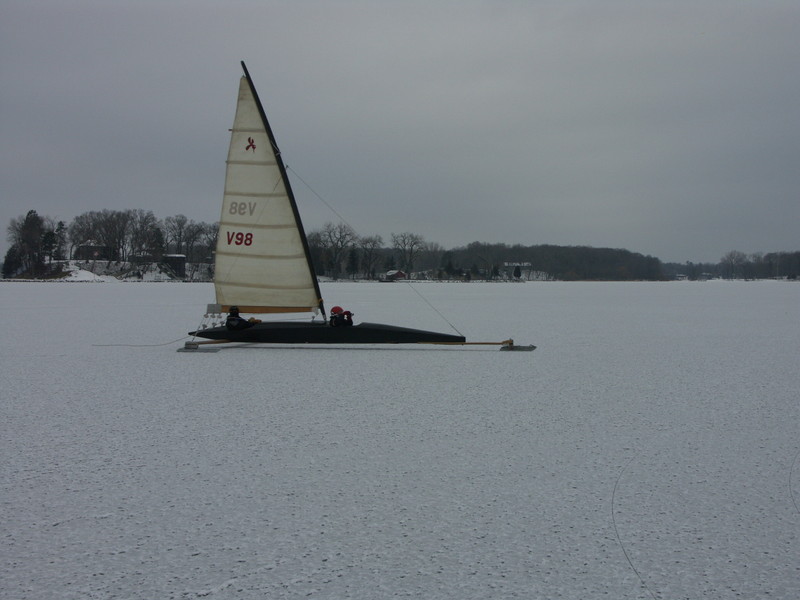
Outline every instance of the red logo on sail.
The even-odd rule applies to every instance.
[[[246,147],[246,151],[252,149],[254,153],[255,152],[256,146],[252,137],[248,137],[248,141],[249,143]]]

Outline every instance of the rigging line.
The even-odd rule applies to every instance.
[[[465,337],[446,317],[413,286],[409,281],[405,283],[435,312],[460,336]]]
[[[622,543],[615,517],[615,498],[619,483],[624,473],[636,456],[632,456],[624,466],[620,472],[615,483],[612,493],[611,506],[611,514],[614,531],[619,545],[629,565],[651,597],[655,600],[657,600],[656,596],[650,589],[633,563],[625,547]]]
[[[302,183],[332,212],[344,223],[355,232],[357,230],[318,193],[292,168],[287,163],[285,167],[287,171],[291,171],[294,176]]]
[[[158,347],[170,345],[176,343],[185,339],[190,336],[183,336],[180,338],[167,342],[159,344],[92,344],[91,347]]]

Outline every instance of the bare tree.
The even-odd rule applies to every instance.
[[[357,236],[351,227],[344,223],[335,224],[328,222],[323,227],[321,231],[321,240],[324,246],[327,251],[330,262],[331,274],[334,279],[337,279],[348,249],[356,242]]]
[[[101,211],[91,211],[77,216],[73,220],[68,229],[69,236],[72,247],[87,244],[96,244],[104,246],[110,251],[110,258],[117,260],[125,260],[130,249],[130,238],[131,228],[134,221],[134,210],[117,211],[105,209]]]
[[[159,220],[154,216],[153,211],[145,211],[141,209],[136,209],[131,212],[131,220],[129,232],[129,243],[130,253],[134,255],[149,254],[159,254],[162,249],[156,244],[157,237],[154,232],[160,228]]]
[[[380,235],[361,237],[358,241],[359,247],[361,251],[361,262],[362,270],[367,278],[374,279],[376,266],[380,257],[380,253],[383,246],[383,241]]]
[[[194,249],[200,240],[203,234],[204,224],[202,223],[197,223],[192,220],[187,224],[184,233],[184,241],[186,248],[187,261],[195,261],[194,253]]]
[[[401,269],[410,274],[413,269],[415,259],[424,248],[426,244],[424,238],[420,235],[408,232],[398,234],[392,233],[391,236],[394,249],[399,253],[400,263]]]
[[[203,223],[204,227],[202,235],[202,243],[212,251],[215,249],[217,242],[219,231],[219,225],[218,221],[213,223]]]
[[[419,270],[434,271],[440,267],[445,250],[441,245],[435,242],[427,242],[419,253],[419,257],[416,262]]]
[[[184,239],[186,228],[188,223],[188,219],[185,215],[179,214],[179,215],[166,217],[164,221],[165,237],[167,248],[172,244],[175,249],[175,252],[179,254],[183,252]]]
[[[764,276],[768,277],[770,269],[767,267],[763,252],[755,252],[750,255],[745,262],[743,271],[746,279],[756,279]]]
[[[219,232],[219,222],[212,223],[200,222],[198,225],[200,230],[197,242],[200,247],[194,252],[196,261],[201,262],[209,261],[215,252],[217,240]]]
[[[126,260],[126,244],[128,240],[128,235],[132,219],[132,210],[116,211],[105,209],[96,214],[97,222],[97,234],[100,242],[111,250],[113,260]]]
[[[746,256],[743,252],[732,250],[727,253],[721,258],[721,262],[723,269],[724,276],[730,279],[741,276],[742,267],[746,261]]]
[[[70,256],[72,256],[75,248],[90,243],[94,244],[99,243],[99,238],[96,215],[99,214],[94,211],[90,211],[76,216],[68,226],[68,235],[70,242]]]

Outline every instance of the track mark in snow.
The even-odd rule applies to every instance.
[[[50,525],[52,527],[57,527],[69,523],[80,520],[99,520],[111,518],[114,515],[111,513],[103,513],[105,514],[91,515],[80,515],[59,521],[52,522]]]
[[[650,595],[655,600],[657,600],[656,596],[650,589],[632,562],[629,555],[622,542],[620,536],[616,522],[615,515],[615,503],[617,490],[621,479],[628,466],[632,463],[635,457],[634,455],[623,467],[617,478],[612,492],[611,507],[611,513],[613,526],[616,537],[621,549],[631,568]]]
[[[228,580],[217,586],[204,590],[193,592],[185,592],[183,597],[194,597],[201,598],[205,597],[210,596],[223,590],[235,584],[237,580],[236,577],[232,579]]]

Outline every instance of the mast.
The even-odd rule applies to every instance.
[[[280,151],[257,92],[244,61],[241,61],[241,65],[271,145],[272,145],[281,177],[284,183],[286,192],[289,199],[297,228],[299,232],[307,263],[318,300],[318,305],[324,320],[327,317],[316,273],[311,258],[310,249],[293,192]]]

